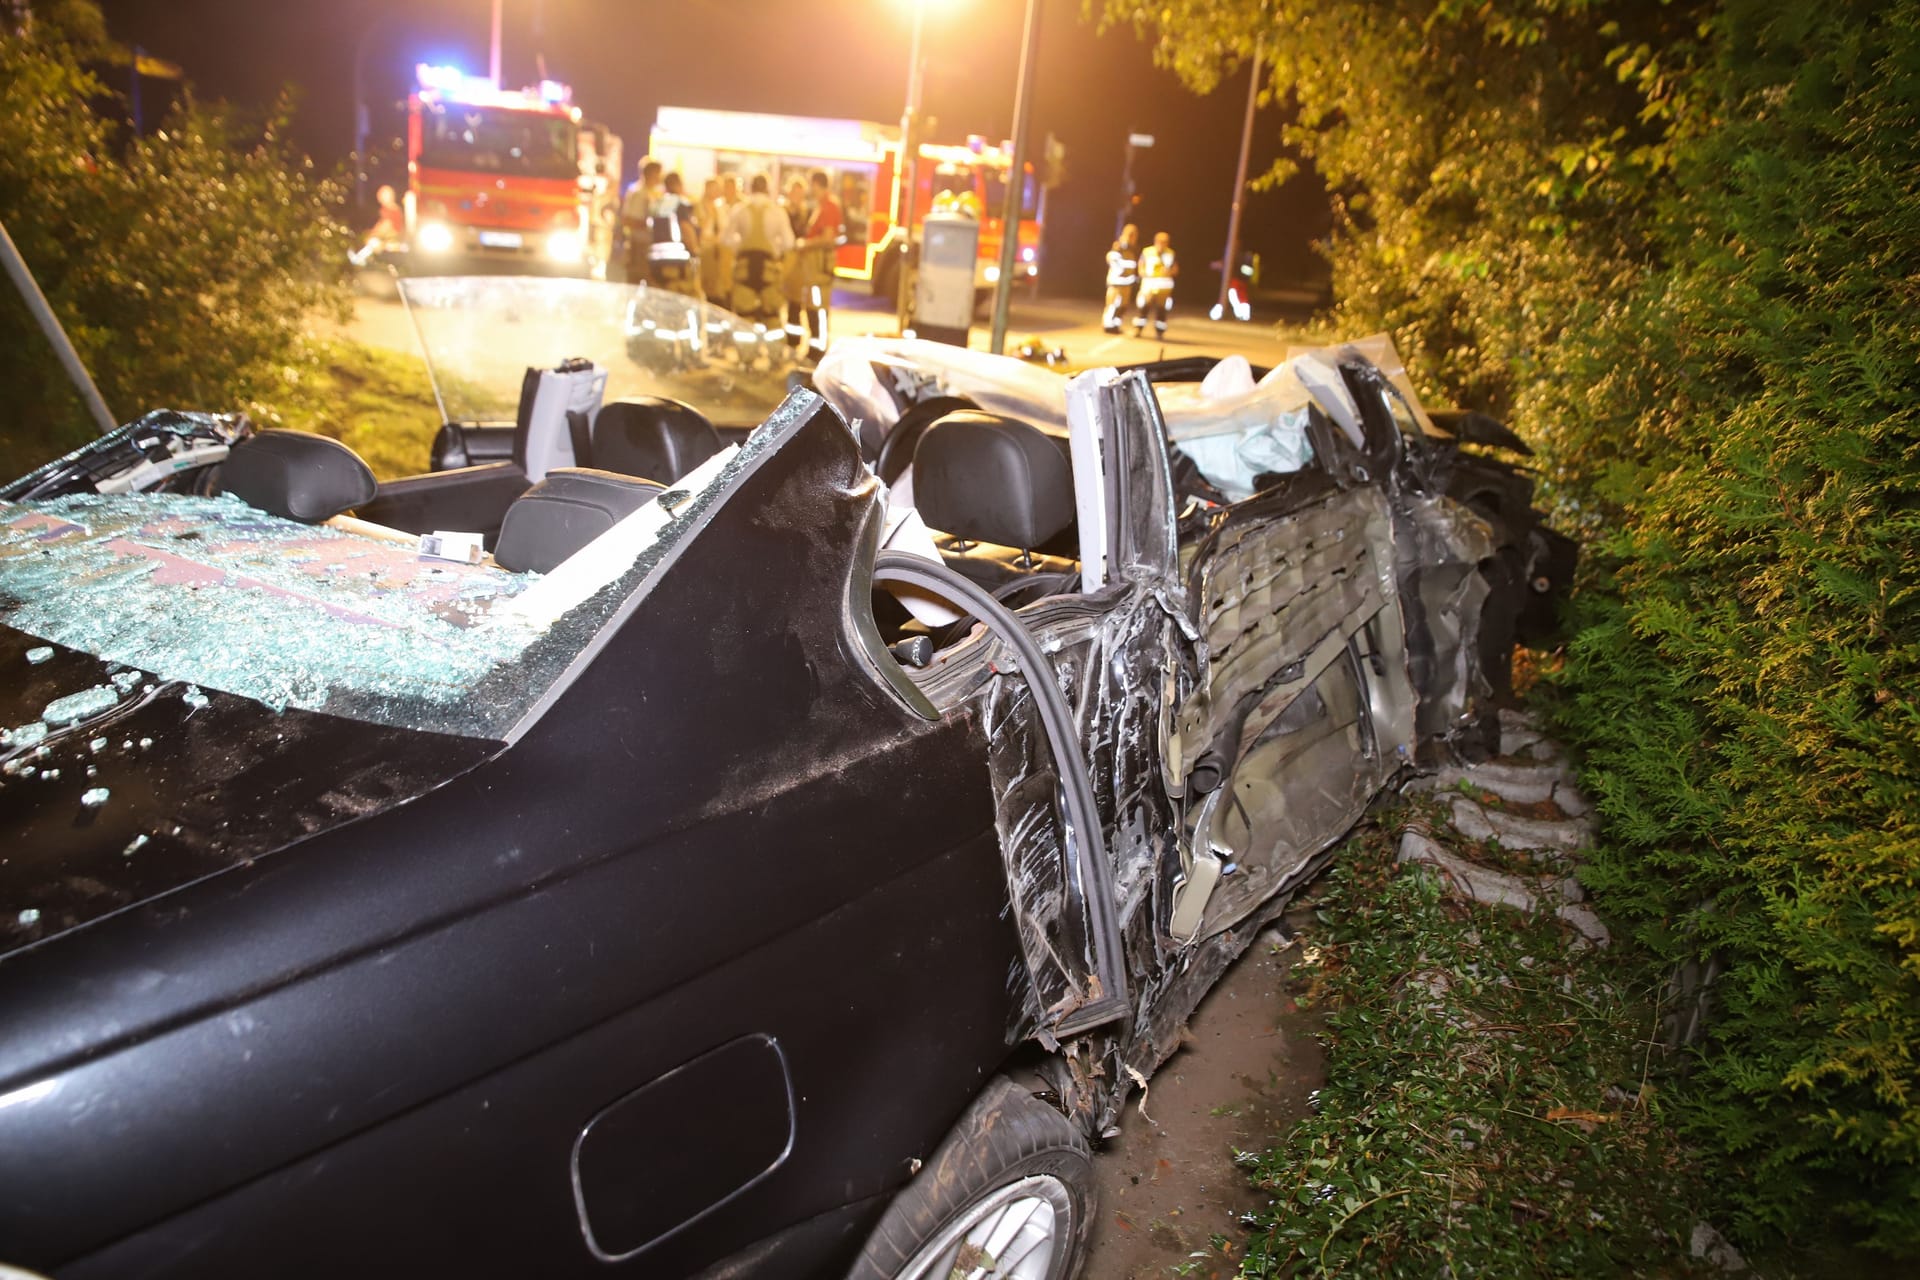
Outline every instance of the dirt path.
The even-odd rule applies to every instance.
[[[1188,1044],[1154,1075],[1146,1102],[1147,1121],[1130,1102],[1118,1134],[1096,1154],[1095,1167],[1101,1201],[1084,1280],[1162,1280],[1174,1276],[1228,1278],[1236,1273],[1245,1231],[1239,1217],[1265,1204],[1232,1159],[1234,1150],[1265,1149],[1282,1130],[1306,1114],[1309,1094],[1324,1080],[1318,1013],[1297,1009],[1291,971],[1302,950],[1298,944],[1278,950],[1280,935],[1269,930],[1229,969],[1190,1020]],[[1289,913],[1285,928],[1294,929],[1307,912],[1300,907]],[[1231,1254],[1211,1243],[1223,1236]]]

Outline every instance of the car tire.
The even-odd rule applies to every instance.
[[[925,1166],[895,1198],[868,1239],[847,1280],[943,1280],[991,1265],[994,1280],[1071,1280],[1082,1264],[1096,1200],[1089,1143],[1076,1126],[1058,1111],[1008,1079],[997,1076],[967,1110]],[[965,1267],[962,1252],[970,1247],[1000,1250],[990,1263],[984,1254]]]

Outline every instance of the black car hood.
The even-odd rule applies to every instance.
[[[254,859],[320,832],[404,803],[464,772],[500,750],[501,743],[383,726],[295,708],[279,712],[251,699],[167,681],[0,626],[0,910],[0,957]]]

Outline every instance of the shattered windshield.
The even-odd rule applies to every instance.
[[[719,307],[650,286],[558,278],[479,276],[405,278],[398,285],[421,341],[445,419],[456,422],[512,422],[527,367],[553,368],[569,358],[584,357],[608,372],[607,399],[657,395],[689,403],[718,425],[741,427],[761,423],[783,398],[792,360],[780,329],[770,333]]]
[[[778,412],[743,447],[721,452],[677,484],[672,508],[649,502],[546,576],[423,557],[414,541],[282,519],[227,496],[212,498],[160,493],[88,494],[0,504],[0,624],[186,688],[190,702],[203,688],[395,727],[493,739],[507,738],[555,688],[564,674],[642,594],[651,574],[706,518],[748,468],[790,435],[800,416],[791,409]],[[127,692],[118,682],[84,692],[112,703]],[[35,732],[29,725],[0,726],[10,741]]]

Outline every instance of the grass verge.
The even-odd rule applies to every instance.
[[[260,425],[305,430],[340,440],[363,457],[381,481],[428,470],[431,443],[440,421],[425,363],[418,355],[405,354],[337,338],[314,338],[298,360],[287,365],[285,390],[270,401],[250,406],[249,412]]]
[[[1429,871],[1395,865],[1393,835],[1404,811],[1355,836],[1337,859],[1318,907],[1304,1000],[1326,1004],[1327,1081],[1313,1113],[1265,1154],[1241,1156],[1257,1185],[1274,1195],[1273,1208],[1255,1225],[1242,1276],[1676,1276],[1721,1274],[1689,1257],[1689,1235],[1700,1217],[1687,1154],[1662,1123],[1659,1094],[1650,1080],[1656,985],[1633,958],[1614,951],[1574,950],[1556,920],[1447,899]]]

